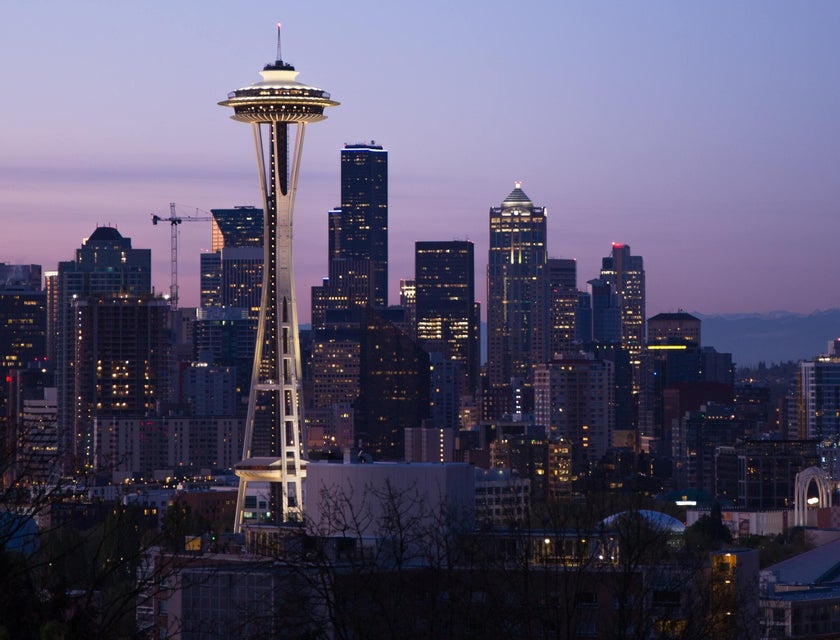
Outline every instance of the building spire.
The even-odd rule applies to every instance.
[[[276,57],[276,61],[282,61],[281,50],[281,29],[282,25],[280,21],[277,24],[277,42]]]

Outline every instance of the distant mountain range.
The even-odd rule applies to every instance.
[[[702,320],[702,346],[713,346],[717,351],[732,353],[736,366],[753,366],[762,361],[767,364],[808,358],[826,353],[828,342],[840,336],[840,309],[817,310],[810,314],[800,314],[782,311],[777,311],[761,314],[732,314],[710,315],[694,312],[690,313]]]

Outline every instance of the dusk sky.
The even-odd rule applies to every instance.
[[[4,2],[0,27],[4,97],[0,154],[0,263],[39,263],[47,270],[68,259],[97,225],[113,224],[139,248],[152,248],[154,283],[161,293],[169,288],[169,226],[152,226],[149,213],[169,214],[169,202],[177,202],[181,216],[260,201],[250,130],[217,104],[232,90],[256,82],[263,65],[275,59],[275,24],[283,22],[283,57],[300,71],[299,81],[328,90],[342,105],[328,111],[328,120],[308,127],[295,216],[296,281],[301,322],[309,322],[309,289],[327,273],[327,210],[339,204],[339,153],[343,144],[374,140],[389,151],[391,302],[398,302],[398,279],[413,276],[413,247],[416,240],[470,239],[475,243],[478,295],[484,303],[489,207],[499,205],[518,179],[535,204],[548,207],[549,256],[578,259],[578,286],[596,276],[612,242],[625,242],[646,261],[648,316],[681,308],[705,313],[791,311],[804,313],[838,306],[840,212],[840,2],[534,2],[350,2],[62,1]],[[197,305],[199,252],[210,247],[209,222],[180,226],[181,306]]]

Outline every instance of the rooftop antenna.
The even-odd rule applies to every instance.
[[[281,52],[281,29],[282,25],[279,21],[277,24],[277,44],[276,61],[282,61]]]

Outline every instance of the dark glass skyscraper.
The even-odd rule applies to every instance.
[[[260,304],[263,264],[262,230],[263,222],[263,210],[252,207],[237,207],[233,209],[212,209],[211,242],[211,253],[201,253],[201,307],[230,307],[247,309],[250,317],[256,322]]]
[[[370,276],[372,280],[372,306],[383,308],[388,306],[388,152],[380,146],[372,143],[345,145],[341,152],[341,208],[330,213],[329,255],[331,260],[335,259],[368,261],[370,265]]]
[[[488,375],[490,385],[496,387],[510,384],[512,377],[530,382],[531,374],[536,308],[538,274],[546,261],[546,208],[536,206],[522,190],[519,182],[499,207],[490,208],[490,245],[488,263]]]
[[[407,334],[398,328],[405,320],[405,310],[398,308],[379,310],[368,308],[363,314],[360,333],[359,368],[359,396],[354,405],[354,434],[357,442],[377,460],[402,460],[404,455],[405,429],[419,428],[429,413],[429,356]]]
[[[466,241],[415,242],[415,280],[416,334],[418,343],[429,352],[440,352],[444,359],[457,362],[461,369],[462,393],[474,394],[478,380],[479,354],[479,307],[475,301],[474,250],[472,242]]]

